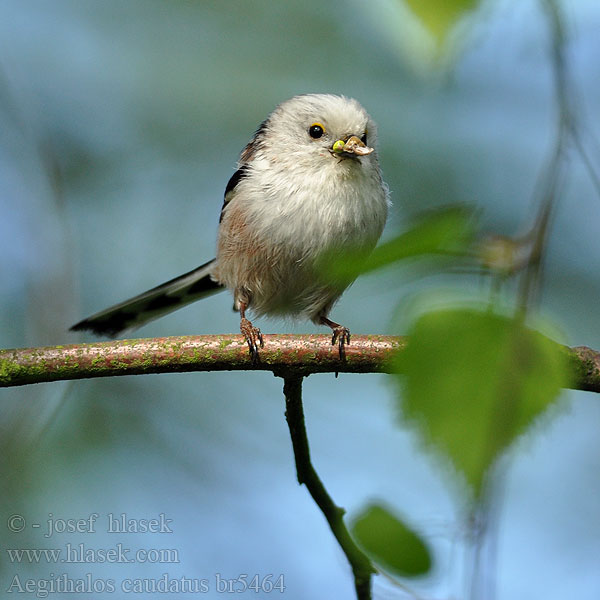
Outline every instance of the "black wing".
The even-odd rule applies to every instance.
[[[226,187],[224,197],[224,202],[221,211],[219,223],[223,220],[223,211],[232,198],[234,190],[241,180],[249,174],[249,165],[262,146],[270,118],[262,122],[255,132],[252,138],[241,153],[238,170],[232,175]]]
[[[219,224],[222,221],[225,208],[233,197],[233,193],[236,187],[241,180],[248,175],[248,165],[243,165],[233,174],[229,180],[225,190],[223,206],[222,207],[219,220]]]

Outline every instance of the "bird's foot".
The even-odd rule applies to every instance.
[[[329,326],[332,330],[332,345],[338,345],[339,357],[341,361],[345,360],[345,346],[350,344],[350,329],[332,321],[325,316],[321,316],[319,320],[320,324]]]
[[[242,318],[240,322],[240,330],[244,337],[248,345],[251,358],[253,364],[257,364],[259,359],[259,354],[258,349],[264,347],[264,342],[262,334],[259,328],[255,327],[248,319]]]
[[[332,345],[338,344],[339,357],[341,361],[345,359],[345,346],[350,344],[350,331],[348,328],[341,325],[338,325],[332,328]]]

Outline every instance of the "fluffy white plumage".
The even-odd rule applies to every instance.
[[[303,95],[280,104],[262,126],[243,154],[239,166],[248,172],[236,186],[224,208],[219,234],[218,251],[213,277],[233,292],[237,307],[244,300],[255,315],[280,314],[309,318],[318,324],[345,288],[328,281],[320,260],[325,256],[342,256],[349,250],[371,252],[381,234],[386,220],[388,206],[387,189],[382,180],[375,152],[362,156],[344,156],[331,151],[336,140],[365,136],[370,147],[376,143],[376,126],[356,100],[332,95]],[[324,134],[315,140],[309,134],[309,127],[315,123],[323,124]]]
[[[350,253],[370,253],[380,236],[386,220],[389,202],[387,188],[382,179],[375,150],[376,126],[357,100],[326,94],[309,94],[295,97],[280,104],[263,123],[241,154],[237,170],[227,185],[220,223],[216,258],[192,271],[94,315],[73,326],[73,330],[90,330],[98,334],[115,335],[126,329],[134,328],[225,287],[230,290],[241,316],[241,328],[255,360],[262,341],[261,333],[244,316],[249,308],[256,316],[277,314],[309,319],[332,328],[342,356],[344,346],[351,339],[348,330],[327,318],[330,308],[351,282],[327,279],[326,261]]]

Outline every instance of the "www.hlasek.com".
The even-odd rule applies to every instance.
[[[46,563],[50,564],[63,563],[139,563],[176,564],[180,562],[178,549],[172,548],[140,548],[133,551],[120,542],[109,548],[100,548],[90,547],[83,543],[75,544],[67,543],[61,548],[7,548],[5,551],[10,563]]]
[[[50,573],[50,577],[45,579],[22,578],[15,574],[10,584],[6,589],[6,593],[33,594],[38,598],[45,598],[52,594],[96,594],[121,592],[139,594],[160,593],[164,594],[175,593],[189,593],[196,594],[214,592],[221,594],[234,594],[248,591],[268,593],[285,591],[284,576],[268,574],[263,576],[243,574],[228,579],[217,572],[213,579],[204,578],[172,577],[166,572],[159,578],[125,578],[121,580],[94,578],[90,572],[82,578],[72,578],[65,573],[57,575]]]

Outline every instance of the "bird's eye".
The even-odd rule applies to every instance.
[[[318,123],[313,123],[309,128],[308,132],[310,136],[314,139],[316,139],[320,138],[324,134],[325,130],[322,124]]]
[[[367,145],[367,132],[365,132],[360,138],[363,144]]]

